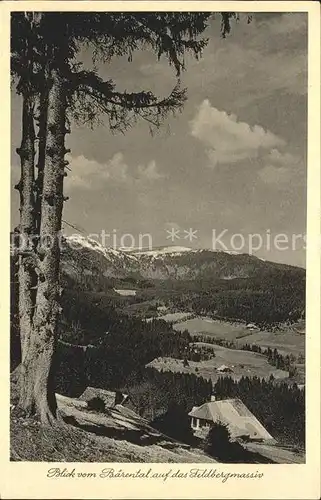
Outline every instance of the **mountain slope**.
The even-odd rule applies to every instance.
[[[87,275],[95,276],[99,275],[108,278],[126,278],[131,277],[138,280],[203,280],[208,281],[220,279],[229,280],[239,278],[251,278],[273,273],[275,274],[285,272],[304,277],[304,269],[261,260],[253,255],[243,254],[236,254],[207,250],[196,250],[183,247],[165,247],[153,250],[133,250],[129,251],[119,250],[104,247],[95,241],[80,236],[66,239],[62,254],[63,258],[63,271],[67,274],[78,279]]]
[[[127,313],[145,317],[149,309],[153,316],[158,302],[176,310],[192,312],[200,315],[209,314],[220,318],[233,319],[263,324],[277,324],[289,321],[293,322],[303,317],[305,309],[305,269],[262,260],[252,255],[192,249],[184,247],[165,247],[152,250],[118,250],[103,247],[96,242],[81,236],[65,239],[62,255],[62,268],[65,287],[104,293],[108,299],[121,306],[121,310]],[[129,297],[120,297],[119,290],[123,288]]]
[[[255,322],[261,325],[293,322],[305,317],[305,269],[262,260],[252,255],[191,249],[184,247],[165,247],[152,250],[122,250],[105,247],[93,240],[80,236],[63,239],[61,259],[62,284],[65,289],[102,295],[91,298],[95,302],[99,301],[117,308],[123,313],[144,318],[157,315],[157,306],[165,306],[170,309],[228,319]],[[12,283],[16,280],[16,255],[13,254],[11,264]]]

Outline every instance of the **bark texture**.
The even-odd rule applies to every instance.
[[[42,196],[43,186],[44,170],[46,151],[46,140],[47,118],[47,92],[45,88],[41,92],[39,102],[39,106],[38,125],[39,129],[38,136],[38,154],[37,169],[38,171],[36,183],[35,217],[35,228],[38,235],[40,234],[41,218],[41,212]],[[46,80],[44,74],[44,83]]]
[[[59,240],[61,225],[63,202],[63,190],[65,142],[65,119],[66,101],[64,89],[64,80],[59,70],[55,69],[50,72],[48,99],[47,118],[47,138],[45,148],[45,158],[43,172],[43,186],[41,202],[41,216],[40,239],[37,250],[39,261],[38,283],[35,314],[33,320],[33,327],[30,341],[21,366],[20,379],[20,406],[29,413],[36,412],[40,417],[42,423],[52,423],[57,417],[57,407],[53,383],[53,358],[57,340],[56,336],[58,318],[61,310],[59,302],[60,296],[59,278],[60,244]]]
[[[22,126],[22,139],[21,146],[17,151],[20,157],[21,165],[21,178],[19,184],[16,186],[20,194],[20,221],[19,230],[20,234],[19,249],[19,269],[18,273],[19,279],[19,317],[21,342],[22,358],[28,347],[32,329],[32,319],[34,310],[35,296],[35,287],[37,279],[35,272],[34,249],[33,243],[34,229],[34,180],[35,137],[33,117],[33,112],[34,100],[31,94],[26,90],[23,97]]]

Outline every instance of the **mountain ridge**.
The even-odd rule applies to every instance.
[[[178,246],[166,246],[155,249],[137,249],[123,250],[110,247],[105,247],[94,240],[82,236],[66,237],[62,254],[64,271],[71,272],[66,263],[73,261],[83,265],[84,272],[87,264],[87,272],[96,267],[98,272],[100,266],[104,277],[125,277],[131,274],[135,274],[141,278],[157,280],[166,279],[187,279],[206,278],[227,279],[252,277],[268,270],[286,270],[293,272],[304,273],[304,269],[299,267],[267,261],[246,253],[234,253],[204,249],[195,249]],[[87,261],[89,256],[91,261]]]

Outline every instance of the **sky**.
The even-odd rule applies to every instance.
[[[231,34],[225,39],[221,39],[218,18],[211,21],[204,35],[210,39],[199,62],[186,56],[186,69],[181,78],[181,85],[187,88],[188,98],[181,113],[166,120],[161,128],[151,136],[148,123],[140,121],[125,134],[112,134],[106,122],[92,131],[89,127],[72,125],[72,133],[68,136],[67,145],[71,150],[70,161],[71,172],[66,179],[65,192],[69,199],[64,208],[63,219],[87,234],[105,235],[104,244],[112,246],[177,245],[187,247],[253,253],[260,258],[305,267],[304,235],[306,228],[307,70],[307,15],[300,13],[256,13],[249,25],[242,14],[238,23],[233,22]],[[112,78],[120,91],[151,90],[161,97],[169,94],[176,82],[175,72],[165,59],[158,60],[151,51],[135,52],[132,63],[122,56],[98,69],[105,79]],[[12,97],[12,185],[19,179],[19,164],[15,149],[20,143],[21,101],[13,92]],[[18,195],[12,191],[12,226],[18,223]],[[84,63],[90,65],[90,53],[82,53]],[[63,229],[68,234],[77,232],[65,223]]]

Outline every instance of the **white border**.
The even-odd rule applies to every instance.
[[[2,159],[0,174],[0,185],[2,189],[0,200],[0,219],[3,238],[0,253],[2,267],[0,301],[1,336],[0,363],[1,432],[0,437],[1,460],[0,465],[0,497],[6,499],[56,499],[73,498],[154,499],[167,498],[178,499],[199,498],[232,499],[318,499],[320,494],[320,272],[320,10],[318,2],[235,1],[231,2],[192,1],[134,2],[74,1],[70,2],[52,1],[3,1],[0,5],[1,37],[0,41],[1,107],[0,136]],[[216,480],[173,479],[165,482],[154,480],[97,480],[47,479],[46,475],[49,465],[45,463],[27,463],[9,462],[9,280],[10,182],[10,132],[9,26],[10,12],[19,10],[109,11],[170,11],[186,10],[193,11],[281,12],[309,12],[309,40],[308,153],[307,262],[307,344],[306,348],[307,382],[307,460],[305,465],[239,465],[217,464],[217,470],[236,472],[264,471],[264,478],[260,480],[230,480],[224,484]],[[152,467],[158,471],[178,468],[182,471],[189,470],[192,464],[156,464]],[[69,464],[65,467],[98,472],[105,464]],[[139,464],[112,464],[116,468],[121,468],[129,472],[137,470]],[[141,469],[147,469],[150,464],[141,464]]]

